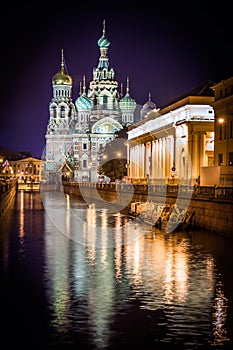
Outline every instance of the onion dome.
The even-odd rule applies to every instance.
[[[65,66],[64,59],[63,49],[62,51],[62,57],[61,64],[61,68],[59,72],[53,76],[52,80],[52,84],[55,85],[72,85],[72,79],[70,75],[69,76],[65,70]]]
[[[105,47],[109,47],[110,43],[108,40],[109,39],[106,39],[103,35],[98,41],[98,46],[101,48]]]
[[[121,99],[119,103],[120,105],[121,110],[125,110],[132,111],[136,108],[136,103],[135,99],[132,98],[129,94],[129,80],[127,77],[127,85],[126,92],[125,96]]]
[[[75,103],[78,110],[80,110],[91,109],[92,107],[92,103],[91,99],[89,99],[87,95],[85,94],[87,93],[83,93],[76,101]]]
[[[136,106],[136,102],[135,99],[134,99],[128,94],[127,93],[124,97],[124,98],[121,99],[119,103],[120,104],[120,108],[123,110],[134,110]]]
[[[151,95],[149,92],[149,97],[148,101],[144,104],[140,112],[141,118],[143,118],[151,111],[157,108],[156,104],[155,103],[151,101]]]
[[[85,76],[83,79],[83,93],[81,90],[81,82],[80,85],[80,97],[76,100],[75,104],[78,110],[87,110],[92,108],[93,104],[92,105],[92,100],[88,97],[85,91],[86,87],[85,86]]]
[[[103,33],[102,37],[98,40],[98,46],[101,48],[108,48],[110,44],[110,41],[106,38],[105,37],[105,19],[103,22]]]

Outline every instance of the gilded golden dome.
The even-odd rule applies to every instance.
[[[64,57],[63,51],[62,49],[62,54],[61,67],[60,71],[53,76],[52,80],[52,84],[55,85],[72,85],[72,80],[71,76],[66,73],[68,72],[65,72],[65,68]]]
[[[59,73],[55,74],[52,80],[52,84],[55,85],[72,85],[72,79],[70,75],[66,74],[63,68],[62,67]]]

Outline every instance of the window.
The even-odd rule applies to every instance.
[[[66,114],[66,110],[64,106],[61,106],[61,118],[64,118]]]
[[[233,166],[233,152],[229,152],[228,159],[228,164],[229,166]]]
[[[222,153],[219,153],[218,156],[218,165],[222,165],[223,163],[223,157]]]
[[[83,150],[87,150],[87,143],[83,143]]]
[[[87,168],[87,160],[85,159],[83,159],[83,168]]]

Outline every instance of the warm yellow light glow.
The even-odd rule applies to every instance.
[[[106,209],[102,209],[101,216],[101,261],[104,265],[106,263],[107,255],[108,235],[108,220],[107,222],[108,216],[107,211]]]
[[[219,118],[218,121],[218,122],[222,124],[224,121],[224,119],[223,118]]]
[[[67,193],[66,195],[66,217],[65,215],[66,221],[66,235],[69,239],[70,235],[70,218],[71,220],[70,215],[70,197]]]
[[[116,219],[116,223],[114,236],[115,244],[114,256],[115,266],[115,275],[117,279],[120,279],[122,275],[121,267],[122,265],[122,243],[123,245],[122,236],[122,231],[120,223],[120,213],[118,213]]]
[[[21,242],[22,243],[24,235],[25,235],[24,228],[24,191],[21,191],[20,194],[20,207],[19,224],[19,235]]]

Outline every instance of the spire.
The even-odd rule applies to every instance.
[[[65,67],[64,60],[64,51],[62,48],[61,53],[61,69],[64,73],[64,65]]]
[[[103,30],[101,38],[98,41],[98,46],[100,47],[101,55],[102,53],[105,57],[107,54],[107,50],[110,44],[109,40],[105,37],[105,31],[106,33],[105,26],[105,20],[103,20]]]
[[[151,94],[149,91],[148,96],[148,101],[146,101],[143,105],[142,110],[141,108],[140,115],[141,119],[142,119],[152,110],[157,108],[155,103],[151,100]]]
[[[52,80],[52,84],[55,85],[72,85],[72,80],[71,76],[67,73],[67,69],[65,63],[64,55],[64,51],[62,48],[61,53],[61,66],[60,71],[56,74],[54,76]]]
[[[62,49],[61,52],[61,71],[65,73],[66,74],[68,74],[68,70],[65,62],[64,49]]]
[[[80,89],[79,94],[81,97],[82,93],[82,82],[80,82]]]
[[[120,106],[122,110],[134,110],[135,108],[136,103],[134,99],[130,96],[129,91],[129,77],[127,77],[126,84],[126,93],[124,97],[125,98],[122,98],[120,102]]]
[[[103,37],[105,37],[105,18],[103,21]]]
[[[85,78],[85,74],[83,77],[83,93],[85,93],[86,89]]]
[[[123,96],[123,83],[121,83],[120,88],[120,98],[124,97]]]
[[[127,77],[127,83],[126,90],[126,94],[129,94],[129,77]]]

